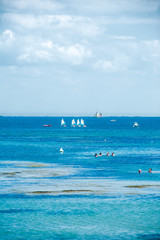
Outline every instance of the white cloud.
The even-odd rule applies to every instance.
[[[97,18],[97,25],[99,22],[99,25],[107,27],[111,25],[118,25],[119,27],[124,25],[128,27],[130,25],[137,25],[137,27],[140,27],[136,24],[142,24],[140,25],[146,24],[159,25],[160,23],[160,21],[159,16],[149,17],[151,16],[144,16],[144,14],[140,15],[136,15],[135,17],[134,15],[128,16],[130,15],[117,14],[117,15],[113,17],[112,15],[103,16],[103,15]],[[114,35],[117,36],[119,35]]]
[[[72,16],[70,15],[62,15],[46,14],[48,13],[42,14],[34,15],[27,12],[25,15],[21,13],[12,13],[4,14],[3,16],[5,21],[8,21],[12,23],[16,24],[16,26],[20,26],[26,29],[33,29],[37,28],[38,29],[43,27],[47,28],[51,27],[52,28],[56,27],[61,28],[66,27],[70,27],[76,22],[80,22],[81,20],[81,18]]]
[[[12,1],[8,0],[11,5],[10,8],[23,9],[27,8],[25,14],[20,11],[12,11],[3,15],[2,20],[10,26],[16,34],[16,39],[13,51],[8,51],[6,59],[12,54],[13,58],[19,61],[35,62],[39,63],[40,61],[64,63],[64,61],[73,64],[82,64],[84,60],[92,57],[92,61],[94,61],[97,68],[107,71],[122,71],[127,69],[135,62],[141,61],[143,56],[143,60],[148,61],[159,56],[157,49],[153,51],[153,42],[150,47],[150,43],[144,42],[143,51],[141,50],[142,44],[140,43],[135,30],[128,31],[128,25],[124,31],[124,25],[122,25],[122,31],[115,26],[110,25],[114,23],[125,23],[129,24],[138,18],[133,13],[131,18],[127,15],[120,14],[114,15],[103,15],[103,10],[101,16],[95,16],[88,11],[87,15],[83,14],[83,16],[76,12],[73,14],[71,10],[77,7],[78,9],[78,4],[71,0],[68,1],[70,12],[63,8],[61,13],[52,14],[46,10],[49,6],[53,10],[57,2],[48,0],[44,1],[40,0],[33,1],[29,0],[28,1],[22,0],[19,6],[18,5],[19,0]],[[137,0],[133,3],[127,0],[120,0],[121,6],[119,6],[118,1],[101,0],[101,3],[97,0],[89,1],[86,2],[86,7],[95,9],[97,8],[106,10],[106,8],[121,12],[121,8],[125,12],[127,8],[126,6],[135,8],[136,9],[138,2]],[[4,34],[3,38],[5,38],[12,43],[15,34],[11,30],[7,30]],[[39,4],[38,9],[45,9],[42,15],[40,11],[37,13],[35,8]],[[158,3],[154,4],[148,3],[152,6],[152,10],[157,9]],[[80,9],[84,0],[78,1]],[[33,8],[36,12],[32,13],[27,9]],[[147,4],[148,0],[142,0],[143,4]],[[67,6],[64,0],[63,2],[63,6]],[[148,9],[148,5],[143,7]]]
[[[149,41],[144,41],[145,46],[149,49],[154,51],[158,51],[156,52],[160,53],[160,40],[151,40]]]
[[[142,60],[145,62],[150,62],[150,67],[152,67],[155,72],[160,72],[160,40],[152,40],[150,41],[143,41],[142,44]]]
[[[4,3],[6,7],[8,7],[9,10],[15,12],[15,10],[19,12],[26,11],[24,12],[29,11],[33,12],[46,11],[50,12],[52,11],[56,11],[64,7],[63,6],[63,5],[57,1],[51,0],[32,0],[14,0],[3,0]]]
[[[137,12],[141,13],[158,11],[160,4],[159,0],[140,0],[142,1],[136,0],[132,1],[128,0],[88,0],[66,0],[62,1],[54,0],[14,0],[1,0],[5,8],[10,10],[8,11],[12,12],[10,11],[16,12],[14,11],[21,12],[40,12],[44,13],[44,11],[47,12],[53,12],[51,13],[58,11],[63,10],[69,13],[69,14],[78,13],[78,15],[84,15],[88,14],[97,15],[105,15],[106,13],[110,15],[110,14],[121,13],[127,14],[129,12],[133,12],[131,13]]]
[[[25,61],[30,63],[33,62],[39,62],[41,60],[45,60],[49,61],[51,58],[51,54],[49,52],[41,50],[37,50],[33,51],[33,48],[31,52],[30,50],[28,53],[21,54],[23,55],[18,56],[18,60],[21,61]]]
[[[24,61],[29,62],[27,63],[36,62],[46,61],[49,62],[62,62],[64,61],[68,63],[75,64],[81,64],[84,59],[92,56],[91,50],[88,49],[84,46],[80,44],[68,45],[59,45],[52,42],[52,40],[48,40],[44,41],[40,40],[41,41],[30,39],[30,44],[25,48],[21,50],[21,54],[17,58],[19,62]]]
[[[153,40],[149,41],[143,41],[142,44],[142,50],[143,54],[142,59],[145,61],[158,61],[156,60],[160,61],[160,41],[158,40]]]
[[[75,36],[78,34],[82,36],[88,37],[90,36],[92,37],[97,35],[104,31],[103,30],[103,29],[99,23],[93,19],[89,17],[85,17],[70,15],[61,14],[61,15],[50,14],[36,15],[25,13],[27,14],[8,13],[10,14],[4,14],[2,18],[4,22],[9,22],[16,30],[17,31],[23,34],[25,30],[26,31],[32,31],[33,34],[36,34],[38,30],[41,30],[42,35],[44,31],[48,33],[46,34],[52,35],[54,30],[54,34],[59,33],[66,31],[66,35],[68,35]]]
[[[13,31],[12,31],[8,29],[5,30],[5,32],[4,30],[0,36],[0,43],[3,44],[9,44],[14,40],[15,40],[14,34]]]
[[[140,0],[142,1],[136,0],[132,1],[128,0],[111,0],[113,1],[107,0],[82,0],[78,1],[72,0],[68,0],[67,3],[72,9],[73,12],[77,12],[85,14],[99,15],[103,15],[107,14],[109,15],[114,14],[118,14],[122,13],[126,15],[128,12],[132,13],[136,12],[140,13],[144,13],[158,11],[160,4],[159,0],[149,1],[151,0]]]
[[[49,49],[53,48],[53,42],[51,40],[47,40],[49,41],[44,42],[43,41],[41,45],[46,48],[50,48]]]
[[[111,39],[120,40],[136,40],[136,37],[130,36],[122,36],[118,35],[120,36],[116,35],[110,36]]]
[[[76,58],[80,59],[84,57],[90,57],[91,55],[91,51],[86,49],[85,48],[85,47],[79,44],[76,44],[71,46],[65,47],[61,47],[57,46],[57,49],[61,54],[66,56],[67,57],[72,58]]]
[[[96,62],[94,66],[95,68],[103,71],[112,72],[120,72],[125,71],[129,73],[131,71],[135,73],[138,72],[139,74],[141,73],[146,74],[149,72],[160,72],[160,40],[142,41],[134,41],[134,43],[133,44],[127,41],[120,43],[117,38],[117,41],[108,46],[104,54],[106,54],[106,58],[101,59]]]
[[[82,62],[83,58],[90,57],[91,57],[92,54],[90,50],[87,49],[83,46],[79,44],[75,44],[75,45],[68,46],[66,47],[62,46],[58,46],[56,47],[62,58],[65,58],[63,59],[68,60],[75,64],[80,64]]]
[[[22,38],[18,39],[20,44],[23,40],[24,41],[22,45],[20,45],[19,50],[19,54],[17,57],[17,59],[19,62],[38,63],[41,61],[51,61],[52,57],[52,52],[53,44],[51,40],[44,40],[31,36],[26,38]]]
[[[84,46],[80,44],[76,44],[72,45],[66,46],[55,45],[55,46],[54,50],[58,50],[55,53],[60,59],[65,61],[66,62],[74,64],[80,64],[84,61],[83,60],[92,56],[92,52]]]
[[[105,59],[97,61],[94,66],[94,68],[96,68],[104,71],[111,72],[120,72],[128,70],[131,64],[131,56],[127,56],[124,52],[119,52],[117,51],[115,55],[115,57],[113,54],[112,59],[112,60]]]
[[[110,71],[108,72],[113,71],[115,70],[115,68],[114,63],[110,61],[106,60],[102,60],[98,61],[95,65],[96,68],[101,69],[106,71]]]
[[[6,38],[10,40],[13,40],[14,39],[14,35],[12,31],[7,29],[8,30],[6,30],[2,33],[2,37]]]

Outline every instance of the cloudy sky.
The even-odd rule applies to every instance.
[[[36,116],[75,115],[93,115],[97,110],[101,111],[104,115],[119,115],[160,116],[160,0],[58,0],[0,0],[0,115],[32,115]]]

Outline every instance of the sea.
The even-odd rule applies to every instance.
[[[81,117],[63,117],[67,127],[61,127],[61,117],[0,117],[0,239],[5,240],[86,240],[159,240],[160,236],[160,117],[104,117],[100,118],[90,117],[82,117],[87,127],[71,127],[71,119],[81,119]],[[134,122],[138,123],[139,127],[133,127]],[[52,127],[43,127],[49,123]],[[59,152],[61,147],[64,152]],[[148,172],[151,167],[152,172]]]

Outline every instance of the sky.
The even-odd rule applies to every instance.
[[[0,0],[0,116],[70,116],[74,115],[85,116],[93,116],[98,109],[105,116],[160,116],[160,0],[60,0]]]

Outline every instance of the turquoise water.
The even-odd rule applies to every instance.
[[[136,239],[149,240],[160,239],[160,201],[159,197],[160,189],[160,118],[120,117],[114,118],[116,122],[111,122],[109,117],[98,118],[87,117],[83,118],[87,128],[72,128],[70,125],[73,118],[65,117],[67,128],[60,127],[61,118],[55,117],[0,117],[0,239],[28,239],[102,239]],[[136,120],[139,124],[138,128],[131,127]],[[95,158],[94,154],[102,152],[102,157]],[[44,124],[52,124],[50,128],[43,127]],[[65,150],[62,154],[58,151],[61,147]],[[137,173],[139,169],[143,170],[141,174]],[[152,167],[153,173],[147,172]],[[110,156],[105,156],[109,152]],[[114,152],[115,156],[110,155]]]

